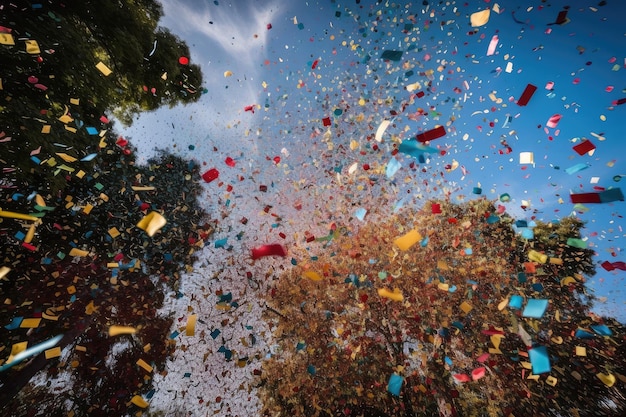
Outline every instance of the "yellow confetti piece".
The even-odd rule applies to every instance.
[[[0,44],[4,45],[11,46],[15,45],[15,43],[13,35],[9,33],[0,33]]]
[[[96,66],[97,69],[105,76],[109,76],[112,72],[112,70],[106,66],[103,62],[100,61]]]
[[[76,98],[70,98],[70,104],[75,105],[79,105],[80,103],[80,99]]]
[[[468,314],[473,308],[473,306],[469,303],[465,301],[460,305],[461,310],[466,314]]]
[[[606,121],[606,119],[607,119],[605,115],[600,115],[600,120],[602,121]]]
[[[120,233],[116,227],[114,227],[108,230],[108,234],[113,238],[120,236]]]
[[[556,336],[551,338],[551,341],[556,344],[562,344],[563,342],[563,338],[560,336]]]
[[[489,21],[490,15],[490,9],[486,9],[481,11],[473,13],[470,16],[470,22],[472,27],[479,27],[484,25]]]
[[[310,270],[303,272],[302,276],[309,279],[313,281],[321,281],[323,278],[320,274],[314,271]]]
[[[131,403],[141,408],[147,408],[149,404],[140,396],[138,395],[132,396]]]
[[[24,242],[27,243],[31,243],[35,233],[35,225],[33,222],[29,228],[29,229],[24,239]]]
[[[71,256],[85,257],[89,255],[89,252],[85,250],[81,250],[77,248],[72,248],[69,253],[70,257]]]
[[[90,315],[92,315],[96,310],[93,300],[85,307],[85,314]]]
[[[392,291],[386,288],[381,288],[377,290],[379,296],[395,301],[399,301],[400,302],[404,300],[403,295],[400,290],[396,288]]]
[[[20,220],[38,221],[39,220],[37,217],[25,214],[12,212],[10,211],[5,211],[0,209],[0,217],[8,218],[12,218]]]
[[[156,188],[152,186],[132,186],[133,191],[151,191],[156,190]]]
[[[546,379],[546,383],[551,386],[556,386],[558,379],[552,376],[548,376]]]
[[[40,318],[26,318],[28,319],[23,319],[20,325],[20,328],[35,328],[39,327],[39,325],[42,319]]]
[[[47,320],[54,321],[58,321],[59,317],[59,316],[47,313],[42,313],[42,318]]]
[[[417,230],[413,229],[404,235],[395,239],[394,244],[400,249],[404,251],[408,250],[409,248],[422,239],[422,237]]]
[[[109,327],[109,336],[114,336],[126,334],[135,334],[137,329],[133,328],[135,327],[114,325]]]
[[[152,236],[159,230],[167,223],[166,219],[160,214],[157,212],[150,212],[141,220],[137,223],[137,227],[145,231],[149,235],[147,236]]]
[[[7,280],[6,277],[10,271],[11,270],[9,267],[3,266],[1,267],[0,268],[0,280]]]
[[[608,387],[612,387],[616,381],[615,375],[611,374],[609,374],[599,373],[595,375]]]
[[[77,161],[77,158],[74,157],[65,153],[56,153],[57,157],[58,156],[66,162],[71,163]]]
[[[93,205],[89,204],[87,204],[83,209],[83,213],[87,215],[89,215],[92,210],[94,207]]]
[[[136,363],[137,365],[141,367],[145,370],[150,373],[153,371],[153,367],[146,362],[142,359],[139,359]]]
[[[186,336],[194,336],[195,334],[195,329],[197,318],[197,316],[198,315],[194,314],[189,316],[187,321],[186,328]]]
[[[76,287],[73,285],[69,285],[71,286],[68,286],[66,290],[67,290],[68,294],[70,294],[71,295],[76,293]]]
[[[19,342],[12,345],[11,352],[8,359],[7,358],[7,363],[11,362],[13,358],[13,357],[26,350],[28,345],[28,341],[23,341],[25,342]]]
[[[46,352],[45,353],[45,358],[48,359],[56,358],[61,356],[61,348],[59,347],[55,347],[44,351]]]
[[[51,130],[51,125],[44,125],[43,127],[42,125],[41,133],[44,134],[49,134]]]
[[[449,291],[450,287],[449,284],[440,282],[439,284],[438,282],[438,289],[442,290],[443,291]]]
[[[41,195],[40,194],[36,194],[35,197],[36,204],[41,205],[39,206],[45,207],[46,205],[45,201]]]
[[[576,281],[573,277],[569,276],[564,278],[561,281],[561,285],[563,286],[568,285],[574,283],[576,283]]]
[[[34,40],[26,40],[25,43],[26,48],[26,52],[33,55],[37,55],[41,53],[38,43]]]
[[[549,257],[545,254],[540,253],[534,250],[530,250],[528,254],[528,259],[532,261],[544,264],[547,262],[548,258]]]
[[[577,356],[587,356],[587,354],[586,347],[582,346],[576,346],[575,351],[575,352]]]

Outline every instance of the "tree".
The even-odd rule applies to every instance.
[[[56,193],[64,184],[57,153],[62,152],[80,159],[96,151],[101,133],[112,128],[107,114],[115,114],[123,123],[130,124],[137,112],[154,110],[162,106],[197,101],[201,94],[202,75],[199,67],[180,59],[189,57],[189,50],[186,44],[157,23],[163,12],[155,0],[108,2],[93,1],[75,2],[52,1],[41,4],[39,9],[21,0],[4,7],[0,23],[9,30],[14,44],[0,45],[0,59],[3,63],[0,116],[0,131],[3,135],[1,163],[4,171],[28,181],[32,187]]]
[[[0,284],[0,290],[5,298],[0,310],[0,323],[11,323],[17,318],[44,317],[36,329],[0,327],[0,340],[4,340],[4,351],[9,352],[13,344],[28,341],[31,346],[60,334],[65,334],[60,346],[69,348],[69,357],[18,365],[0,375],[0,409],[13,410],[13,415],[40,415],[71,410],[77,415],[125,415],[133,396],[150,392],[152,374],[137,364],[140,359],[154,368],[154,372],[162,371],[166,359],[174,347],[169,335],[173,319],[158,315],[166,290],[177,290],[180,271],[190,269],[196,259],[195,252],[212,232],[212,226],[206,222],[207,213],[197,205],[200,189],[198,164],[164,153],[150,160],[146,166],[136,165],[131,145],[110,147],[98,157],[95,169],[81,178],[70,177],[66,188],[43,208],[24,198],[17,199],[3,209],[20,213],[41,211],[45,215],[35,225],[35,232],[29,243],[20,233],[31,227],[30,223],[6,218],[0,226],[6,237],[0,246],[4,264],[12,269]],[[72,376],[71,395],[67,401],[59,402],[55,393],[36,386],[18,392],[36,371],[46,368],[50,379],[62,371]],[[151,237],[136,225],[153,211],[166,217],[167,223]],[[109,337],[109,328],[114,325],[133,326],[137,334]],[[114,345],[128,345],[118,354],[114,355]],[[10,200],[9,192],[2,195],[4,201]],[[106,364],[107,356],[114,360]]]
[[[0,193],[2,211],[29,215],[24,219],[0,216],[2,267],[0,290],[4,297],[0,310],[1,367],[7,361],[13,348],[26,341],[30,347],[60,334],[64,335],[58,345],[70,356],[58,358],[39,355],[0,373],[0,409],[13,415],[64,414],[71,411],[75,415],[124,415],[138,407],[129,403],[133,395],[144,395],[150,392],[152,371],[159,372],[173,346],[169,336],[172,318],[157,315],[166,290],[177,290],[180,271],[192,267],[196,250],[213,231],[197,201],[200,190],[198,164],[164,153],[142,166],[135,165],[134,150],[125,138],[117,136],[107,115],[113,113],[129,124],[136,113],[198,100],[202,76],[198,67],[178,58],[190,56],[187,46],[168,31],[157,26],[162,10],[155,0],[104,2],[71,2],[49,1],[39,5],[19,0],[4,6],[0,19],[4,34],[0,54],[3,65],[0,114],[0,164],[3,170]],[[71,376],[70,397],[61,402],[47,387],[28,384],[31,377],[41,369],[51,378],[62,371]],[[160,215],[167,220],[158,231],[148,233],[137,225],[143,218]],[[109,338],[109,327],[118,324],[133,326],[137,333]],[[34,324],[21,326],[29,317]]]
[[[477,200],[457,205],[444,201],[430,201],[418,212],[394,216],[381,224],[366,224],[357,230],[339,229],[333,233],[333,244],[313,258],[284,273],[268,296],[268,316],[275,324],[276,353],[266,364],[260,381],[268,415],[332,416],[337,415],[433,415],[494,416],[523,415],[532,410],[537,415],[622,415],[626,405],[620,390],[624,382],[624,326],[614,320],[590,314],[591,297],[584,285],[584,277],[593,274],[592,252],[579,241],[582,223],[573,217],[550,223],[516,221],[487,200]],[[546,346],[552,371],[541,370],[535,354],[541,352]],[[536,304],[544,308],[543,300],[549,300],[545,314],[530,314],[525,307]],[[389,382],[401,382],[401,391],[395,393]]]

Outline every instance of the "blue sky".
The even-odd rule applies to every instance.
[[[551,24],[569,2],[509,1],[428,2],[356,1],[219,1],[163,0],[165,16],[161,24],[185,40],[191,48],[191,61],[203,67],[206,92],[197,104],[142,115],[125,131],[146,158],[154,147],[167,148],[220,170],[220,179],[236,188],[231,194],[211,183],[207,187],[208,198],[230,214],[221,225],[232,231],[242,216],[255,217],[266,204],[290,207],[301,201],[309,219],[294,217],[291,226],[296,234],[300,220],[322,233],[331,221],[352,214],[356,206],[367,209],[371,218],[388,215],[400,201],[419,206],[421,198],[448,192],[456,199],[474,198],[473,188],[478,186],[489,199],[507,192],[513,200],[505,206],[516,217],[549,221],[575,213],[569,192],[594,192],[594,187],[620,187],[613,177],[626,174],[623,139],[626,104],[613,107],[612,102],[626,96],[626,11],[620,2],[577,2],[568,9],[566,25]],[[623,202],[580,207],[576,215],[588,222],[584,237],[597,252],[595,262],[624,261]],[[430,143],[438,149],[421,164],[407,155],[396,156],[402,168],[390,179],[384,175],[394,144],[439,125],[445,125],[447,135]],[[605,300],[596,309],[626,321],[624,271],[607,272],[599,266],[589,285]],[[490,7],[489,21],[481,27],[470,27],[470,14]],[[593,155],[579,155],[571,148],[587,137],[597,147]],[[529,82],[538,88],[527,106],[518,106],[516,102]],[[392,120],[380,143],[371,139],[382,121]],[[403,51],[400,61],[385,61],[380,58],[384,50]],[[534,164],[520,164],[520,152],[533,152]],[[258,184],[268,184],[275,193],[258,195]],[[565,169],[581,163],[589,167],[570,175]],[[562,115],[555,129],[546,127],[549,117]],[[488,47],[494,36],[499,38],[494,54],[488,55]],[[324,118],[331,118],[331,136],[325,136]],[[227,155],[236,160],[235,169],[223,164]],[[254,113],[244,108],[253,105]]]

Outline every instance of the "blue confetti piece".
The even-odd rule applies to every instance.
[[[602,325],[592,325],[590,326],[593,331],[602,336],[611,336],[614,334],[613,333],[609,327],[605,325],[601,324]]]
[[[13,330],[18,329],[23,319],[23,317],[14,317],[11,322],[7,325],[3,326],[8,330]]]
[[[214,329],[210,334],[213,339],[216,339],[221,333],[222,332],[218,329]]]
[[[571,175],[578,172],[586,169],[590,167],[586,164],[584,163],[580,163],[566,169],[565,170],[566,173]]]
[[[387,389],[392,395],[399,396],[403,382],[404,378],[399,375],[396,374],[392,374],[389,379]]]
[[[98,130],[96,128],[89,126],[90,127],[86,127],[86,130],[89,135],[96,135],[98,134]]]
[[[544,315],[549,303],[547,299],[529,299],[524,310],[522,314],[524,318],[525,317],[536,318],[540,318]]]
[[[367,212],[367,210],[363,208],[358,208],[355,212],[355,216],[358,220],[363,221],[365,216]]]
[[[538,374],[547,373],[551,371],[551,367],[548,352],[546,346],[539,346],[534,348],[533,348],[528,351],[529,358],[531,362],[533,374],[538,375]]]
[[[519,295],[512,295],[509,301],[509,307],[515,309],[521,309],[523,301],[523,297]]]
[[[82,158],[80,161],[85,162],[91,161],[92,160],[98,156],[98,154],[96,153],[92,153]]]
[[[221,238],[223,239],[216,240],[214,246],[215,244],[215,248],[222,248],[226,246],[228,238]]]
[[[401,167],[400,163],[397,159],[392,157],[387,164],[386,169],[386,175],[388,178],[392,178],[397,172]]]

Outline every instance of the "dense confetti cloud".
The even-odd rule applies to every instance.
[[[134,2],[16,2],[0,6],[0,58],[9,64],[0,69],[0,161],[3,170],[0,232],[5,236],[0,282],[3,293],[0,404],[15,415],[41,415],[56,412],[72,415],[520,415],[531,410],[550,415],[620,415],[624,410],[624,317],[621,178],[624,174],[621,115],[625,109],[623,7],[617,2],[422,2],[338,0],[299,2],[145,0]]]

